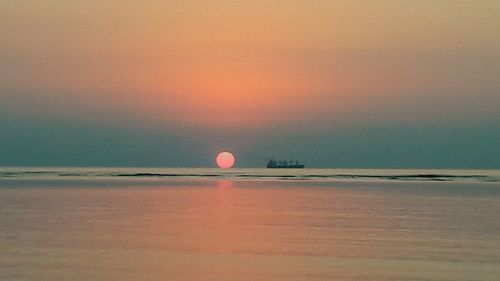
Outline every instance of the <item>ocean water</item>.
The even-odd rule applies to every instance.
[[[0,168],[0,280],[267,280],[500,280],[500,170],[348,170],[314,169],[292,170],[238,169],[227,170],[207,169],[90,168]]]

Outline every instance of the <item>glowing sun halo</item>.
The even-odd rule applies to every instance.
[[[216,163],[219,168],[227,169],[233,167],[233,166],[235,162],[235,156],[230,152],[221,152],[217,155],[216,159]]]

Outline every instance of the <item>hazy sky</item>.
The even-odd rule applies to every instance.
[[[117,165],[140,166],[210,166],[217,151],[227,149],[236,153],[238,166],[263,166],[269,157],[300,159],[310,166],[333,167],[500,167],[500,1],[423,0],[419,1],[392,0],[297,1],[140,1],[2,0],[0,6],[0,165]]]

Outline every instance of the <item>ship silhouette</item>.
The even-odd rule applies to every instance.
[[[296,160],[294,161],[280,160],[276,161],[272,159],[267,163],[267,168],[293,168],[298,169],[303,168],[306,166],[303,164],[298,164],[300,163]]]

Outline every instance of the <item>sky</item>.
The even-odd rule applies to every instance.
[[[435,0],[257,1],[162,1],[156,0],[134,1],[2,0],[0,6],[0,166],[137,166],[212,167],[216,153],[225,149],[235,153],[238,167],[263,167],[269,158],[298,159],[310,167],[367,168],[500,168],[500,31],[500,1]]]

